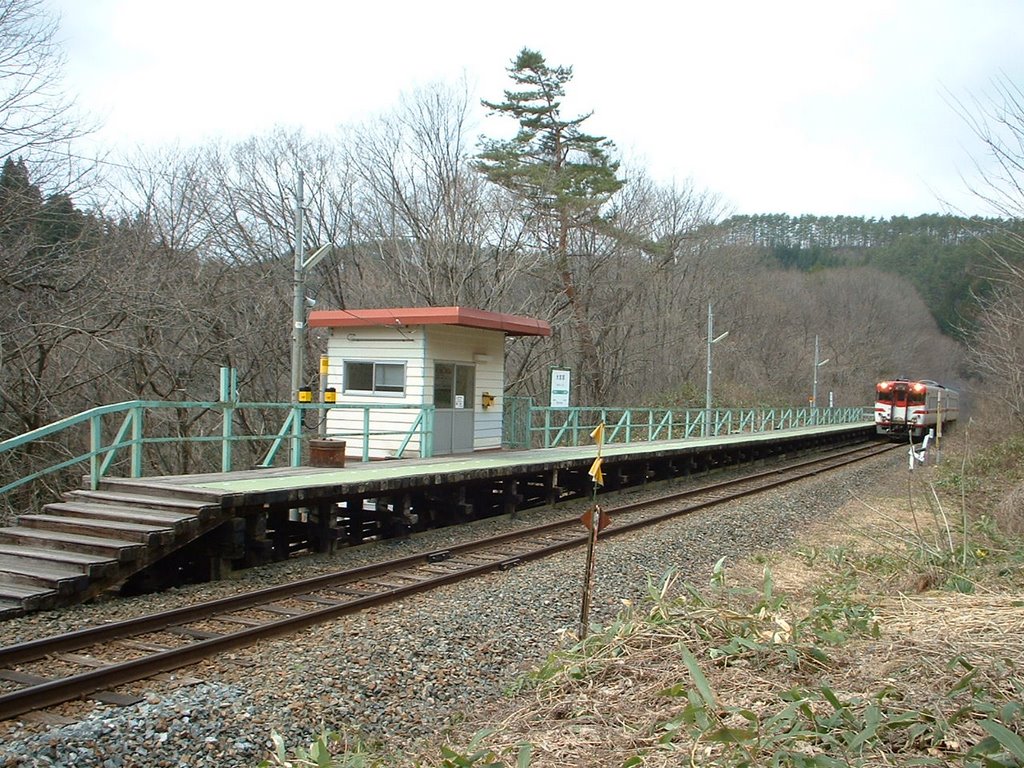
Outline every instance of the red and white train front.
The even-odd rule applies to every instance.
[[[878,382],[876,389],[875,420],[877,433],[895,436],[910,436],[920,439],[931,429],[941,430],[941,424],[947,424],[956,420],[959,412],[958,393],[933,381],[912,381],[903,379]]]

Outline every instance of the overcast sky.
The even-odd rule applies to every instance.
[[[787,2],[701,0],[601,2],[343,0],[46,0],[62,17],[61,35],[68,57],[69,90],[104,126],[97,138],[116,150],[244,139],[282,125],[327,134],[340,125],[362,122],[394,106],[400,94],[437,81],[467,81],[474,96],[497,100],[510,82],[505,69],[524,45],[540,51],[550,64],[574,67],[564,107],[568,115],[594,111],[584,128],[615,140],[627,165],[640,166],[660,182],[685,181],[720,195],[732,212],[880,216],[945,212],[990,213],[966,188],[983,149],[951,104],[991,95],[996,77],[1024,85],[1024,3],[1019,0],[882,0]],[[502,133],[485,120],[482,109],[476,133]]]

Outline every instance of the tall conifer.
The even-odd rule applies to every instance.
[[[519,122],[519,130],[512,139],[483,139],[475,167],[491,180],[521,197],[527,205],[531,216],[538,216],[549,225],[540,232],[544,246],[551,252],[561,283],[561,288],[571,309],[581,357],[581,370],[594,394],[600,395],[604,387],[595,339],[578,296],[569,251],[570,234],[573,229],[591,227],[600,223],[600,208],[625,183],[617,177],[618,163],[612,156],[614,144],[606,138],[584,133],[581,126],[593,113],[564,118],[560,108],[566,85],[572,78],[572,67],[550,67],[539,52],[523,48],[507,70],[516,87],[504,91],[504,102],[481,101],[492,113],[511,117]]]

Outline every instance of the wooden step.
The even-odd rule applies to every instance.
[[[55,590],[38,587],[27,586],[11,583],[0,577],[0,600],[18,602],[25,610],[35,610],[52,601],[56,594]]]
[[[165,525],[157,526],[135,523],[68,517],[57,515],[31,514],[18,516],[17,520],[19,527],[23,527],[79,535],[99,537],[115,536],[120,539],[137,542],[151,546],[159,546],[170,543],[174,537],[174,530]]]
[[[99,490],[103,492],[114,492],[180,500],[187,499],[209,505],[220,506],[221,492],[174,484],[153,482],[152,478],[103,478],[100,482]],[[188,480],[193,482],[193,476],[180,476]],[[159,479],[166,481],[175,478],[171,476]]]
[[[217,509],[219,505],[204,501],[190,499],[148,495],[140,493],[122,492],[111,490],[90,490],[80,489],[65,493],[64,498],[68,501],[151,509],[167,510],[196,515],[203,519]]]
[[[194,514],[132,507],[122,507],[80,502],[51,503],[44,507],[44,513],[51,515],[132,523],[171,528],[179,536],[183,535],[190,538],[198,534],[199,520]]]
[[[12,583],[53,590],[62,595],[72,595],[87,588],[90,579],[81,569],[69,565],[22,557],[6,555],[0,555],[0,577]]]
[[[19,544],[0,544],[0,556],[9,556],[29,558],[39,561],[52,562],[57,565],[68,565],[78,567],[92,578],[101,578],[112,573],[117,570],[117,561],[113,558],[95,554],[82,553],[66,550],[43,549]]]
[[[141,556],[145,548],[140,542],[121,539],[81,535],[18,526],[0,528],[0,544],[7,543],[23,544],[27,546],[99,555],[124,563],[132,562]]]

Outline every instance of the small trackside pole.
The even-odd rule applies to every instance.
[[[580,624],[580,640],[585,640],[588,634],[589,618],[595,567],[596,546],[599,528],[601,509],[596,503],[592,508],[586,511],[583,516],[590,533],[587,552],[582,600]]]
[[[588,634],[591,599],[595,569],[597,535],[611,520],[596,502],[598,487],[603,485],[602,452],[605,425],[602,421],[590,434],[597,444],[597,455],[588,473],[594,480],[593,493],[594,505],[581,516],[581,522],[590,530],[584,578],[580,624],[580,640],[585,640]]]

